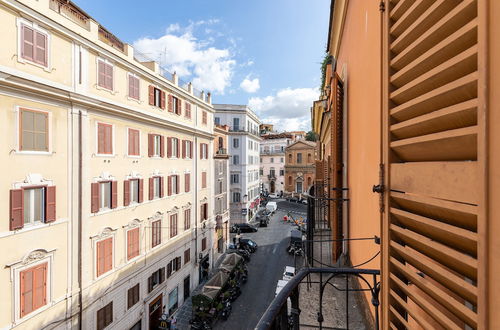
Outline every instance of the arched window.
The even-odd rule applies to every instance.
[[[308,163],[311,163],[312,162],[312,158],[310,153],[309,152],[307,158],[308,156]]]
[[[292,185],[293,184],[292,177],[293,176],[290,176],[288,177],[289,185]]]
[[[292,153],[291,155],[290,153],[288,158],[290,159],[288,159],[289,163],[292,163]]]

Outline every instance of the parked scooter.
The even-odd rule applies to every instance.
[[[294,245],[292,245],[288,247],[287,252],[292,255],[301,256],[303,256],[304,253],[302,247],[298,247]]]
[[[212,328],[212,327],[207,321],[199,319],[192,319],[189,321],[190,327],[191,329],[196,330],[211,330]]]
[[[227,320],[229,317],[232,310],[232,306],[230,301],[228,300],[223,302],[224,306],[220,314],[221,319],[223,320]]]

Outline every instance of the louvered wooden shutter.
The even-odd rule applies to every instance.
[[[181,152],[180,150],[181,146],[181,142],[180,140],[176,138],[177,143],[176,146],[177,151],[176,149],[177,154],[176,156],[177,158],[181,158]]]
[[[172,261],[170,261],[167,265],[167,277],[168,279],[171,275],[172,273]]]
[[[144,179],[139,179],[139,187],[138,202],[141,203],[143,202],[144,194],[143,187],[144,189]]]
[[[173,138],[169,137],[167,139],[167,157],[170,158],[172,157],[172,139]]]
[[[128,206],[130,203],[130,182],[129,180],[125,180],[124,183],[124,206]]]
[[[148,278],[148,293],[150,293],[153,289],[153,278],[152,276]]]
[[[206,188],[207,180],[207,174],[206,172],[202,172],[202,188]]]
[[[34,55],[35,51],[34,46],[35,41],[34,40],[35,36],[34,35],[34,30],[24,25],[22,25],[22,48],[21,53],[23,58],[33,61],[34,59]]]
[[[162,175],[160,178],[160,198],[163,198],[164,196],[164,178]]]
[[[165,146],[164,137],[162,134],[160,137],[160,157],[163,158],[164,158],[165,154]]]
[[[383,264],[382,270],[386,280],[382,287],[383,328],[426,328],[487,329],[487,297],[488,259],[481,237],[487,237],[484,191],[485,146],[486,108],[484,98],[486,94],[485,68],[477,65],[486,55],[487,1],[466,1],[433,1],[389,3],[385,17],[384,43],[386,47],[384,57],[384,139],[384,159],[386,183],[385,204],[382,237]]]
[[[163,91],[161,91],[160,94],[161,97],[160,104],[161,109],[165,109],[165,92]]]
[[[111,184],[111,208],[116,208],[117,206],[117,200],[118,192],[117,185],[117,181],[112,181]]]
[[[185,192],[189,192],[190,190],[190,173],[185,173]]]
[[[168,176],[168,196],[171,196],[172,194],[172,176]]]
[[[10,217],[9,226],[10,230],[15,230],[23,228],[24,224],[24,198],[22,189],[14,189],[10,191]]]
[[[155,90],[154,86],[150,85],[149,86],[149,94],[148,92],[149,98],[148,96],[149,101],[149,105],[155,105],[155,93],[154,89]]]
[[[47,66],[47,58],[48,60],[47,51],[48,51],[47,44],[47,36],[37,31],[35,31],[35,62],[41,65],[46,66]]]
[[[149,178],[149,188],[148,186],[149,192],[149,200],[153,200],[154,198],[154,178]]]
[[[46,191],[45,210],[46,208],[45,221],[47,223],[54,222],[56,219],[56,187],[54,186],[48,186],[47,188],[46,186]]]
[[[185,159],[186,157],[186,146],[187,142],[186,140],[182,140],[182,158]]]
[[[100,198],[99,183],[91,183],[91,213],[95,213],[99,211],[100,205],[99,207]]]
[[[178,99],[178,108],[177,113],[178,115],[182,115],[182,100],[180,99]]]
[[[159,283],[163,283],[165,280],[165,267],[161,267],[159,270]]]
[[[173,97],[172,95],[168,95],[168,110],[169,112],[173,112]]]
[[[174,176],[176,177],[176,194],[179,194],[180,192],[180,176],[178,175]]]

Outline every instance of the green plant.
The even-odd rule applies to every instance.
[[[321,64],[321,76],[322,74],[321,80],[320,93],[324,88],[326,80],[326,72],[328,64],[331,64],[332,62],[332,57],[330,54],[326,53]]]

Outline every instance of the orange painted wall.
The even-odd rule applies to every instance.
[[[336,72],[344,82],[347,122],[347,176],[350,202],[348,235],[352,238],[380,236],[380,226],[379,195],[372,192],[372,186],[379,183],[380,143],[380,44],[380,15],[378,2],[362,0],[349,0],[347,14],[338,56]],[[380,251],[380,246],[371,241],[354,241],[349,243],[349,251],[352,264],[356,265],[364,262]],[[363,266],[364,268],[380,269],[380,256]],[[371,295],[367,294],[367,300],[371,306]]]

